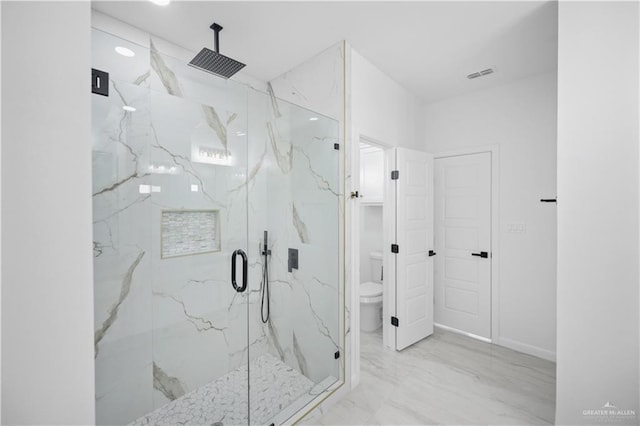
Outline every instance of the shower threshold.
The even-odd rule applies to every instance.
[[[228,373],[201,387],[184,395],[132,422],[129,426],[158,425],[222,425],[226,426],[248,424],[247,377],[247,365]],[[281,419],[288,409],[302,408],[330,384],[335,383],[336,379],[332,377],[324,380],[317,385],[299,372],[271,355],[265,354],[251,361],[249,365],[250,377],[250,418],[251,424],[269,425],[275,418]],[[284,419],[296,412],[292,410]]]

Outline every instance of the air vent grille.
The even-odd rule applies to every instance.
[[[490,68],[480,71],[476,72],[475,72],[471,74],[467,75],[468,80],[469,79],[473,79],[488,75],[494,73],[494,69]]]

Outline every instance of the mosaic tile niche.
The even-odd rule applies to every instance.
[[[215,210],[203,211],[163,211],[161,222],[161,235],[162,239],[161,256],[163,258],[213,252],[220,251],[219,232],[219,211]]]

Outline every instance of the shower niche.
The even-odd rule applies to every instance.
[[[165,41],[151,38],[143,46],[96,29],[92,31],[93,67],[109,73],[109,96],[92,95],[93,137],[93,200],[96,408],[96,424],[281,424],[343,382],[344,356],[336,359],[334,353],[343,351],[343,296],[340,269],[340,177],[343,151],[333,149],[339,138],[339,122],[233,81],[221,79],[188,66],[190,52],[177,55],[178,49]],[[246,274],[236,265],[237,280],[246,280],[247,289],[239,293],[232,284],[232,254],[246,252]],[[264,262],[268,262],[268,293],[270,313],[266,322],[262,321]],[[299,268],[288,271],[288,248],[299,250]],[[263,255],[265,229],[268,233],[267,256]],[[115,48],[124,48],[134,55],[122,56]]]
[[[161,211],[161,258],[164,259],[172,257],[208,253],[220,251],[219,210],[205,210],[201,211],[183,210]]]

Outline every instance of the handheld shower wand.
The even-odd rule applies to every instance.
[[[268,323],[270,316],[270,298],[269,285],[268,262],[268,257],[271,253],[271,250],[268,249],[268,233],[265,229],[263,239],[263,249],[261,253],[264,257],[262,272],[261,299],[261,319],[263,323]]]
[[[263,253],[261,254],[267,254],[268,248],[268,231],[265,230],[264,232],[263,241]]]

